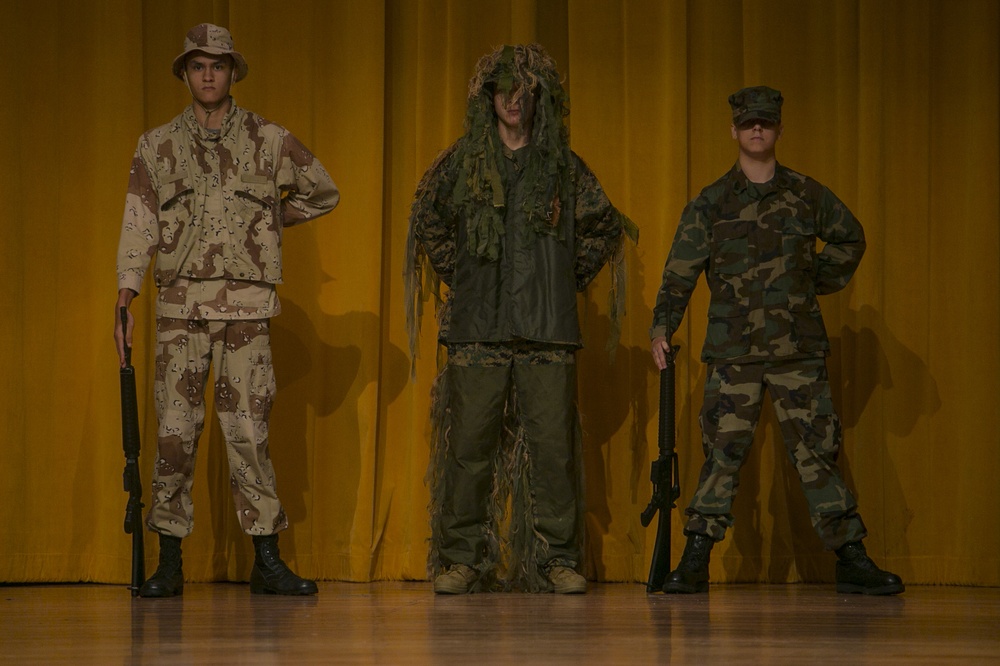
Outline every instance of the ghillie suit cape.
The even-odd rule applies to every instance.
[[[440,281],[450,286],[460,254],[487,262],[497,261],[506,243],[531,243],[533,238],[550,235],[561,240],[568,227],[576,246],[576,290],[582,290],[606,262],[612,265],[609,350],[616,348],[624,309],[624,237],[637,241],[636,225],[611,205],[593,174],[570,149],[566,125],[567,100],[553,61],[539,45],[533,45],[505,46],[481,58],[470,84],[464,136],[436,159],[419,183],[411,211],[404,279],[411,358],[415,364],[423,301],[431,292],[437,297],[440,343],[447,344],[451,321],[452,291],[441,301]],[[520,422],[516,390],[511,390],[504,408],[501,445],[493,462],[493,483],[486,529],[487,550],[476,589],[516,589],[541,592],[551,586],[538,565],[545,563],[545,539],[534,530],[527,446]],[[516,203],[526,223],[526,238],[506,238],[505,149],[500,138],[494,108],[494,93],[506,93],[510,99],[535,103],[529,146],[521,169],[522,195]],[[441,474],[448,450],[448,378],[439,356],[440,371],[432,393],[432,427],[431,456],[427,479],[431,494],[430,508],[432,533],[427,569],[431,577],[440,571],[439,546],[442,497]],[[581,215],[587,217],[593,238],[574,227]],[[582,471],[579,426],[576,435],[577,469]],[[582,528],[582,500],[577,523]]]

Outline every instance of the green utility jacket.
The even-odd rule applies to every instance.
[[[528,185],[519,177],[531,146],[514,151],[504,149],[503,172],[505,190],[504,225],[501,250],[496,261],[473,254],[469,248],[467,225],[453,200],[458,170],[453,145],[431,168],[418,191],[411,216],[413,233],[440,279],[449,287],[448,304],[440,319],[439,339],[443,344],[476,342],[501,343],[519,339],[581,347],[576,291],[582,291],[624,241],[627,219],[612,205],[594,174],[574,152],[571,166],[573,189],[570,200],[559,202],[559,214],[554,225],[541,231],[529,222],[521,206]]]
[[[826,356],[830,347],[816,295],[834,293],[847,285],[858,266],[866,247],[862,225],[831,191],[813,179],[778,165],[773,179],[767,184],[750,183],[738,165],[706,189],[685,208],[664,268],[661,287],[656,300],[650,337],[666,336],[668,340],[678,328],[699,275],[705,271],[711,294],[706,337],[701,357],[704,362],[738,363]],[[826,245],[817,249],[817,238]]]

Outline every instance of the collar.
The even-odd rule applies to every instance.
[[[194,101],[189,105],[182,114],[183,123],[186,129],[195,137],[203,142],[218,142],[228,135],[236,123],[238,113],[242,113],[240,109],[230,96],[231,104],[230,109],[223,118],[220,129],[218,130],[209,130],[200,125],[197,120],[194,109]]]
[[[751,183],[742,170],[738,160],[726,176],[732,193],[741,194],[747,193],[749,187],[760,192],[765,192],[773,190],[789,189],[792,185],[792,180],[790,176],[790,170],[776,162],[774,177],[766,183]]]
[[[501,146],[502,154],[507,158],[516,161],[523,161],[527,156],[530,151],[528,150],[534,146],[530,142],[523,146],[515,150],[513,150],[501,141]]]

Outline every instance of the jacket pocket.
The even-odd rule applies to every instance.
[[[184,181],[186,174],[182,173],[177,173],[165,177],[161,182],[157,190],[157,194],[160,205],[160,211],[163,212],[174,210],[179,206],[184,205],[185,209],[190,213],[190,202],[194,191],[192,186]]]
[[[814,220],[789,217],[784,220],[781,239],[782,245],[782,253],[785,258],[786,269],[810,270],[814,267],[816,239]]]
[[[813,300],[812,304],[806,303],[794,306],[790,306],[792,342],[796,349],[801,352],[811,353],[828,351],[830,347],[822,315],[818,305]]]
[[[194,216],[194,189],[186,181],[186,173],[176,173],[163,178],[158,188],[158,198],[161,203],[158,216],[159,240],[158,252],[162,254],[173,254],[184,244],[189,242],[194,232],[192,223]],[[165,259],[157,263],[168,263]]]
[[[712,236],[710,245],[711,255],[711,270],[717,274],[724,275],[735,275],[747,272],[749,265],[749,249],[748,238],[750,227],[750,220],[723,220],[715,223],[712,227],[711,232]]]
[[[231,274],[238,279],[259,280],[271,283],[281,282],[281,257],[282,229],[279,217],[280,202],[272,182],[263,183],[240,181],[227,197],[227,224],[234,237],[240,240],[229,249],[233,254]]]
[[[276,209],[278,200],[273,185],[269,182],[261,183],[250,181],[241,180],[234,193],[234,206],[239,217],[252,226],[264,225],[271,226],[275,218]]]
[[[188,181],[187,174],[185,170],[161,176],[157,188],[157,195],[161,212],[170,210],[174,208],[180,203],[190,199],[193,192],[193,187]]]
[[[750,347],[750,327],[749,318],[746,312],[738,311],[728,308],[718,308],[710,307],[709,311],[705,342],[702,353],[704,360],[735,358],[749,353]]]

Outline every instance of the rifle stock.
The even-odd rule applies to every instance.
[[[679,347],[673,347],[666,355],[666,366],[660,373],[659,414],[658,425],[658,458],[652,462],[650,476],[653,486],[651,501],[640,516],[642,526],[648,526],[658,511],[659,517],[649,575],[646,586],[648,592],[655,592],[661,589],[670,570],[671,510],[676,507],[676,500],[680,497],[679,476],[679,463],[675,448],[675,359]]]
[[[128,495],[124,523],[124,532],[132,536],[131,582],[129,588],[133,597],[138,596],[140,586],[144,581],[144,548],[142,518],[142,492],[140,472],[138,461],[141,449],[135,376],[134,368],[131,364],[131,350],[126,341],[125,346],[125,366],[120,368],[121,407],[122,417],[122,439],[125,458],[125,466],[123,472],[123,486]],[[121,306],[120,311],[123,339],[127,330],[127,309]]]

